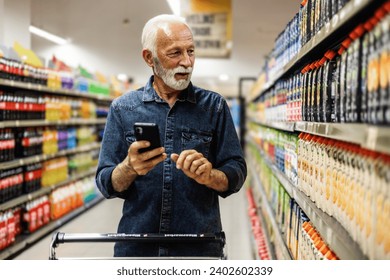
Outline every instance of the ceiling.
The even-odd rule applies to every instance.
[[[64,46],[58,46],[36,36],[31,37],[31,48],[40,56],[48,58],[54,54],[72,66],[81,65],[92,71],[98,71],[106,75],[113,75],[124,73],[133,78],[136,85],[144,85],[151,73],[151,69],[146,65],[141,56],[141,46],[140,39],[143,26],[149,18],[162,13],[172,13],[166,0],[31,0],[31,18],[32,24],[53,33],[71,40],[71,44]],[[226,96],[236,96],[238,92],[238,82],[241,77],[257,77],[261,67],[263,58],[271,51],[276,37],[284,28],[290,19],[298,12],[300,0],[232,0],[233,24],[233,49],[229,59],[215,59],[197,58],[192,79],[193,84],[217,91]],[[231,78],[227,81],[220,81],[217,77],[221,74],[226,74]]]

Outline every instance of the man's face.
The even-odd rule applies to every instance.
[[[165,32],[162,28],[158,31],[156,44],[157,56],[153,58],[155,74],[163,80],[166,85],[175,90],[182,90],[186,88],[190,82],[192,72],[195,59],[194,52],[194,46],[191,31],[184,25],[172,25],[169,31]]]

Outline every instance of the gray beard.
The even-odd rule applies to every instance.
[[[163,80],[166,85],[175,90],[183,90],[187,88],[190,82],[192,73],[192,67],[187,68],[187,69],[181,66],[178,67],[173,69],[167,69],[163,68],[161,64],[157,58],[153,58],[155,67],[154,70],[155,70],[155,74]],[[185,73],[189,73],[189,74],[188,78],[184,80],[176,80],[174,76],[177,73]]]

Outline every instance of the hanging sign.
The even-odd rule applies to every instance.
[[[195,47],[195,52],[197,57],[222,58],[229,58],[231,51],[231,0],[220,0],[216,1],[206,0],[182,0],[182,14],[193,31]]]

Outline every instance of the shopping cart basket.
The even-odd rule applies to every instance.
[[[170,243],[174,242],[187,243],[201,243],[208,242],[219,243],[222,248],[222,254],[218,257],[145,257],[141,258],[137,257],[125,258],[128,259],[226,259],[225,246],[226,241],[224,232],[214,234],[210,233],[198,234],[134,234],[112,233],[70,233],[57,232],[53,235],[50,247],[49,260],[58,260],[55,249],[61,244],[66,243],[93,242],[116,242],[120,241],[131,242],[147,242]],[[96,260],[100,258],[92,258]]]

